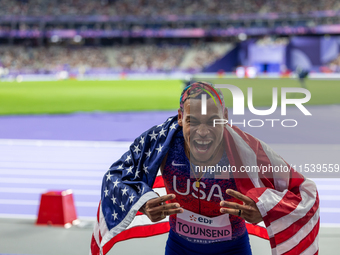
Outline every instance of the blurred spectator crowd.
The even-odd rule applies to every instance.
[[[329,64],[329,67],[332,72],[340,72],[340,54],[338,57]]]
[[[314,0],[246,0],[242,1],[236,0],[220,1],[222,0],[185,0],[181,1],[175,0],[9,0],[0,0],[0,15],[13,15],[42,16],[51,15],[55,16],[62,15],[99,15],[122,16],[130,15],[135,16],[143,16],[148,17],[174,15],[182,16],[199,15],[226,15],[248,13],[268,13],[272,12],[285,13],[306,13],[314,11],[327,10],[340,10],[340,2],[337,0],[324,0],[320,1]]]
[[[53,71],[51,70],[59,69],[66,65],[73,67],[90,65],[92,67],[104,67],[108,66],[107,58],[100,48],[81,48],[74,50],[61,47],[48,47],[29,48],[18,46],[2,46],[0,49],[0,65],[10,70],[13,69],[17,70],[28,69],[43,69]]]
[[[78,68],[112,68],[118,71],[147,71],[151,70],[156,71],[185,70],[200,70],[225,55],[230,45],[214,43],[205,43],[194,46],[182,46],[166,45],[162,46],[152,45],[137,45],[106,47],[63,47],[59,46],[43,47],[5,46],[0,47],[0,66],[12,70],[40,70],[49,71]]]
[[[256,44],[259,45],[267,46],[276,45],[287,45],[289,43],[289,39],[286,37],[279,37],[277,38],[269,36],[266,36],[256,41]]]

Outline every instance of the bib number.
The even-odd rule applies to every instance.
[[[229,219],[229,214],[226,214],[215,217],[209,217],[194,213],[190,211],[184,209],[184,213],[177,214],[176,229],[177,234],[178,234],[185,239],[191,242],[198,243],[207,244],[215,242],[227,241],[232,239],[232,230],[231,225]]]

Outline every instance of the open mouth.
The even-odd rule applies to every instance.
[[[198,152],[203,153],[209,150],[213,142],[212,140],[207,141],[201,140],[195,140],[193,143],[195,147]]]

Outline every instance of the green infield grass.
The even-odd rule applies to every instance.
[[[178,108],[179,102],[178,102],[182,88],[182,82],[178,80],[144,81],[125,80],[117,81],[77,81],[70,80],[66,81],[42,82],[0,82],[0,115],[19,114],[49,114],[98,111],[133,111],[156,110],[168,110]],[[215,79],[210,81],[217,83],[225,83],[235,85],[242,89],[247,100],[247,87],[252,87],[254,95],[254,106],[270,106],[272,103],[272,87],[278,87],[278,101],[280,104],[281,87],[299,87],[298,81],[291,79]],[[307,89],[311,92],[312,98],[307,104],[311,105],[334,104],[340,104],[340,82],[335,80],[307,80]],[[230,91],[224,90],[225,100],[228,107],[232,106],[232,97]],[[292,93],[287,96],[290,98],[294,97],[297,98],[302,95]]]

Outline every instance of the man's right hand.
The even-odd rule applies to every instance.
[[[149,219],[153,222],[157,222],[165,218],[166,216],[183,212],[183,209],[181,208],[179,203],[165,203],[165,202],[173,199],[176,197],[175,194],[167,194],[169,195],[165,195],[158,198],[151,199],[144,204],[142,208],[141,207],[139,211],[143,213],[148,216]]]

